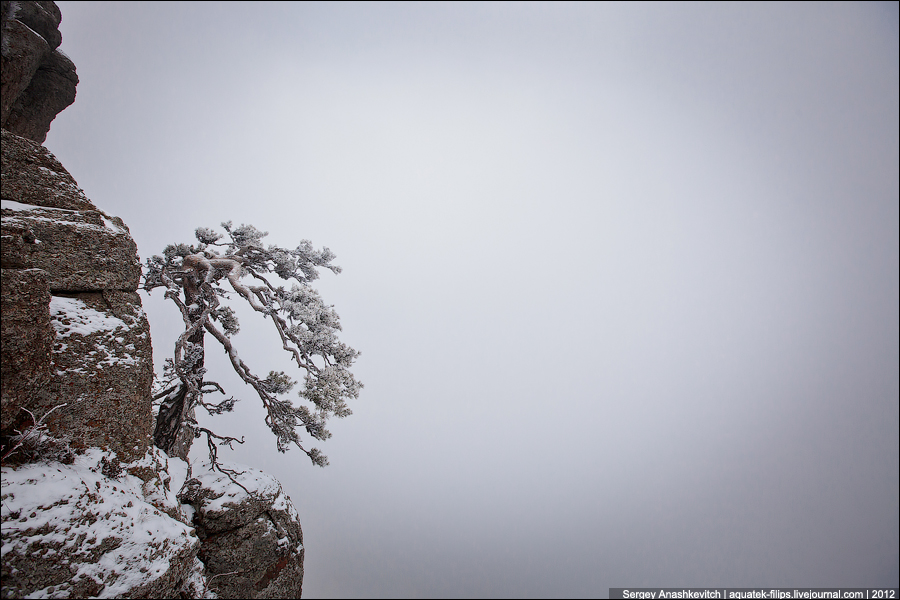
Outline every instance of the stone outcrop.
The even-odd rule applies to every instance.
[[[229,465],[232,474],[211,470],[205,464],[195,469],[195,477],[186,482],[180,493],[181,501],[194,508],[193,522],[201,542],[199,557],[206,567],[210,588],[222,598],[300,598],[302,586],[304,549],[299,518],[290,500],[277,480],[266,474],[248,467]]]
[[[67,293],[109,290],[136,292],[141,272],[135,244],[121,219],[107,217],[104,213],[95,210],[83,211],[62,210],[24,205],[8,208],[13,203],[7,202],[3,209],[2,233],[5,244],[0,256],[4,267],[32,269],[41,269],[48,272],[50,291]]]
[[[141,456],[148,447],[151,422],[148,401],[152,372],[149,327],[136,291],[141,271],[136,246],[123,222],[98,210],[87,198],[72,177],[47,149],[41,145],[55,116],[74,100],[77,81],[74,65],[59,52],[61,14],[54,2],[4,2],[0,8],[0,29],[2,33],[2,88],[0,100],[2,127],[2,244],[0,248],[3,288],[2,339],[2,409],[0,413],[0,433],[7,436],[53,411],[46,423],[51,431],[67,437],[76,448],[97,446],[118,452],[126,461]],[[91,315],[97,323],[113,324],[112,329],[100,329],[77,322]],[[71,300],[86,292],[94,293],[80,299],[85,310],[75,310]],[[54,300],[71,311],[50,310]]]
[[[0,158],[3,175],[2,190],[3,198],[24,204],[67,210],[97,210],[62,164],[42,145],[4,130],[2,134],[2,154]]]
[[[19,2],[3,0],[0,10],[0,30],[2,34],[2,91],[0,95],[0,127],[41,144],[45,140],[52,121],[58,113],[74,102],[78,80],[74,65],[59,49],[62,38],[58,28],[62,15],[54,2],[45,1],[31,2]]]
[[[58,50],[60,13],[54,2],[2,2],[2,185],[0,189],[0,266],[2,270],[2,392],[0,396],[0,442],[2,446],[2,598],[39,597],[206,598],[300,598],[303,570],[302,533],[296,511],[275,479],[244,467],[234,478],[202,468],[182,487],[190,472],[186,462],[169,458],[151,443],[152,421],[150,390],[153,372],[150,330],[137,291],[141,272],[136,246],[123,220],[99,210],[42,143],[56,114],[74,101],[76,79],[74,66]]]
[[[0,153],[2,168],[2,215],[0,257],[3,285],[2,342],[2,405],[0,431],[7,436],[53,411],[46,421],[49,431],[65,437],[76,448],[99,447],[117,452],[123,460],[135,460],[147,451],[152,424],[148,399],[152,377],[152,353],[149,326],[136,293],[141,272],[136,245],[122,220],[97,209],[58,160],[41,144],[55,115],[74,100],[77,81],[74,67],[59,51],[61,14],[53,2],[3,2],[2,7],[2,147]]]

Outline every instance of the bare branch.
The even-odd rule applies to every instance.
[[[23,407],[20,407],[23,411],[27,412],[31,418],[33,424],[23,433],[16,429],[17,436],[12,436],[10,442],[15,444],[0,456],[0,461],[5,460],[27,443],[32,442],[40,437],[46,431],[47,427],[44,422],[51,413],[60,408],[67,406],[69,404],[65,403],[53,407],[38,420],[35,419],[35,415],[29,410]]]

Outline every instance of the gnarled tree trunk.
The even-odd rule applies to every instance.
[[[190,368],[186,377],[195,382],[196,390],[191,394],[185,380],[181,381],[176,388],[163,399],[157,417],[154,433],[154,443],[168,455],[187,461],[189,452],[195,436],[194,432],[186,423],[195,421],[195,410],[204,368],[204,329],[201,325],[195,333],[187,338],[188,342],[201,350],[201,357]],[[185,293],[185,304],[189,309],[189,314],[195,324],[201,317],[205,304],[196,284],[187,284],[188,277],[186,277]]]

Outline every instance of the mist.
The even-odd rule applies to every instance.
[[[125,219],[144,260],[173,242],[192,242],[194,228],[229,220],[269,231],[268,243],[291,247],[304,238],[334,251],[343,274],[324,273],[315,286],[342,317],[342,340],[362,352],[352,371],[366,385],[349,418],[331,422],[332,439],[319,445],[332,464],[321,470],[297,450],[279,455],[255,394],[232,373],[223,353],[208,351],[209,374],[240,400],[234,413],[202,421],[219,433],[247,439],[222,457],[266,471],[279,478],[301,515],[306,552],[305,597],[511,596],[604,597],[609,587],[672,586],[898,587],[900,339],[898,17],[897,4],[390,4],[61,2],[63,42],[81,78],[75,104],[56,117],[46,143],[100,209]],[[246,310],[234,345],[254,371],[283,370],[300,380],[269,323]],[[151,325],[157,371],[182,329],[180,314],[157,293],[141,294]]]

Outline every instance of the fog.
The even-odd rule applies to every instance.
[[[61,2],[63,45],[81,77],[76,102],[54,121],[46,143],[99,208],[126,221],[144,259],[227,219],[269,231],[268,242],[293,248],[302,238],[333,249],[343,274],[324,273],[316,286],[342,317],[342,340],[362,352],[353,372],[366,385],[350,417],[332,422],[333,438],[319,445],[332,464],[320,470],[298,450],[279,455],[255,394],[231,373],[223,353],[208,350],[209,375],[241,399],[235,413],[203,421],[221,434],[245,436],[246,443],[224,456],[278,476],[301,514],[306,552],[304,597],[605,596],[610,586],[898,586],[899,293],[898,17],[897,4],[389,4]],[[243,310],[236,346],[256,373],[282,368],[299,380],[269,323]],[[157,370],[181,329],[180,314],[159,292],[142,295],[151,324]]]

